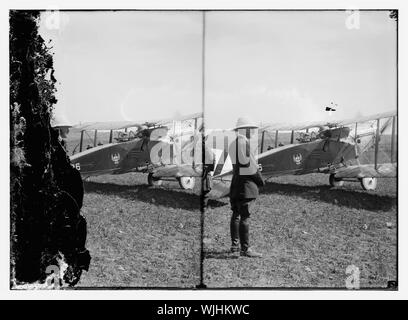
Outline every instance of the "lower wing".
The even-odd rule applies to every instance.
[[[156,168],[153,172],[153,176],[159,178],[173,177],[177,178],[182,177],[201,177],[202,173],[202,166],[200,165],[194,166],[194,167],[190,164],[187,164],[183,165],[167,165]]]
[[[335,178],[343,179],[346,178],[362,178],[371,177],[369,178],[378,177],[396,177],[397,171],[397,167],[396,163],[386,163],[382,164],[377,164],[376,168],[374,164],[354,165],[340,168],[335,171]]]

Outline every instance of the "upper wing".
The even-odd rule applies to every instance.
[[[390,111],[388,112],[380,113],[368,116],[359,117],[355,118],[351,118],[335,121],[336,124],[341,125],[345,125],[355,123],[364,122],[372,120],[388,118],[395,116],[396,116],[396,112],[394,111]]]
[[[153,123],[157,125],[163,125],[167,123],[170,123],[174,121],[184,121],[191,120],[199,118],[203,118],[203,113],[201,112],[197,113],[195,113],[187,115],[174,117],[172,118],[162,119],[147,121],[147,123]]]
[[[327,122],[321,121],[308,121],[310,122],[290,123],[273,123],[267,124],[260,129],[263,130],[267,130],[290,131],[305,130],[305,129],[323,126],[327,125]]]
[[[113,121],[111,122],[88,122],[73,126],[73,127],[82,131],[83,130],[118,130],[127,128],[132,127],[140,127],[141,123],[136,122],[132,121]]]
[[[75,128],[81,130],[118,130],[133,127],[140,127],[145,124],[154,125],[162,125],[174,121],[184,121],[203,117],[203,112],[173,118],[157,120],[139,121],[140,122],[130,121],[119,121],[97,122],[87,122],[73,126]]]
[[[183,116],[177,117],[170,120],[174,121],[183,121],[190,120],[198,118],[203,118],[203,112],[197,112],[199,113],[195,113]]]
[[[396,111],[387,111],[389,112],[380,113],[367,116],[352,118],[327,121],[314,121],[294,123],[273,123],[267,124],[261,129],[269,129],[281,131],[289,131],[293,130],[295,131],[299,130],[303,130],[311,128],[327,126],[343,126],[349,124],[369,121],[370,120],[380,119],[392,117],[396,115]]]

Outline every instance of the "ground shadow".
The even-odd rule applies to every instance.
[[[233,254],[228,250],[219,250],[221,251],[214,250],[210,250],[205,252],[205,259],[238,259],[238,255],[237,254]]]
[[[150,204],[161,205],[168,207],[179,209],[183,209],[191,211],[200,211],[200,196],[192,193],[185,192],[181,190],[174,190],[158,187],[152,187],[145,185],[120,185],[112,183],[108,183],[88,182],[84,181],[84,186],[85,192],[90,192],[107,195],[113,195],[133,201],[142,201]],[[212,199],[211,204],[213,206],[222,206],[226,204]]]
[[[336,189],[326,185],[314,186],[308,186],[293,184],[285,184],[272,182],[268,182],[262,189],[261,193],[268,194],[281,194],[293,196],[299,196],[303,198],[330,203],[357,209],[363,209],[373,211],[388,211],[397,204],[396,198],[391,196],[378,195],[367,191],[358,191],[342,189]]]

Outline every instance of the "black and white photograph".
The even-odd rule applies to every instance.
[[[222,203],[210,204],[205,212],[205,249],[204,272],[206,285],[217,287],[286,287],[323,288],[353,286],[364,288],[385,288],[397,278],[397,132],[397,100],[396,11],[326,11],[206,12],[205,99],[204,117],[210,138],[208,142],[218,155],[210,197]],[[231,144],[237,144],[236,149],[245,148],[245,140],[259,166],[259,171],[249,172],[245,178],[239,179],[242,162],[236,155],[232,156]],[[258,183],[259,173],[265,183]]]
[[[398,28],[399,10],[395,8],[233,9],[200,8],[158,9],[17,8],[8,10],[9,39],[9,227],[9,287],[11,291],[96,290],[101,289],[207,291],[258,289],[268,292],[278,290],[399,291],[399,285],[399,163],[400,132]]]

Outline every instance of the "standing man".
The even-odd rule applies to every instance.
[[[251,148],[258,147],[258,143],[250,145],[250,140],[252,136],[257,137],[257,132],[258,126],[249,120],[244,118],[239,118],[235,127],[236,137],[229,147],[229,152],[233,166],[233,175],[230,190],[230,200],[232,212],[230,223],[230,230],[232,243],[231,248],[232,253],[240,252],[241,256],[252,257],[262,257],[262,254],[258,253],[251,248],[249,242],[249,219],[250,215],[249,208],[250,203],[258,197],[259,193],[258,187],[265,185]]]

